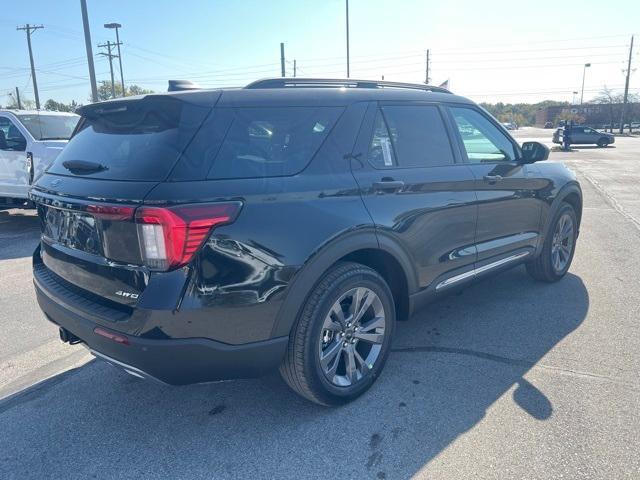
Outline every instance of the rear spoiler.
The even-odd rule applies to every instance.
[[[179,91],[192,90],[197,90],[201,88],[200,86],[188,80],[168,80],[168,87],[167,92]]]

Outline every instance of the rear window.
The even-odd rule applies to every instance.
[[[68,140],[76,126],[80,117],[76,115],[34,114],[17,114],[20,121],[36,140]]]
[[[211,162],[208,178],[212,179],[268,177],[294,175],[305,168],[333,127],[343,109],[342,107],[265,107],[263,108],[248,108],[218,109],[232,117],[219,149],[214,152],[210,150]],[[204,130],[199,136],[208,134]]]
[[[169,97],[148,97],[138,101],[95,105],[85,110],[79,129],[48,170],[53,173],[68,175],[72,174],[63,164],[68,161],[84,161],[98,164],[102,167],[99,171],[88,173],[91,178],[99,178],[113,180],[141,180],[156,181],[163,180],[169,173],[185,148],[193,137],[211,109],[207,107],[197,106]]]

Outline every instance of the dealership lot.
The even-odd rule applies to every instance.
[[[0,410],[0,478],[183,478],[274,477],[419,478],[637,478],[640,471],[640,382],[637,375],[640,368],[640,288],[638,284],[640,224],[640,138],[622,138],[611,148],[576,147],[573,152],[552,152],[551,160],[564,160],[580,175],[585,197],[583,224],[574,263],[568,276],[555,286],[536,283],[520,267],[434,303],[398,328],[393,353],[382,377],[369,393],[342,409],[324,409],[294,396],[277,377],[184,387],[168,387],[141,381],[93,359],[84,349],[60,344],[56,329],[46,321],[36,304],[30,277],[30,257],[38,238],[38,221],[32,212],[0,212]],[[520,139],[550,140],[551,130],[521,129],[514,134]]]

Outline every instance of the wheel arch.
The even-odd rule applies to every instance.
[[[333,240],[312,254],[291,280],[288,290],[277,315],[271,335],[273,337],[288,335],[308,297],[326,271],[339,262],[344,261],[352,261],[368,266],[380,274],[387,282],[394,296],[397,318],[406,318],[409,312],[409,295],[417,290],[417,276],[409,256],[397,242],[385,235],[378,235],[374,228],[365,231],[351,232]]]
[[[573,181],[563,186],[555,197],[549,209],[544,222],[544,226],[542,230],[543,236],[541,240],[538,244],[536,255],[540,253],[550,229],[553,218],[563,202],[570,204],[574,209],[578,223],[578,235],[580,230],[583,206],[583,198],[581,188],[577,181]]]

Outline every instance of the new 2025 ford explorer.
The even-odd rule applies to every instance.
[[[380,374],[388,356],[396,321],[406,319],[425,302],[487,275],[523,263],[534,278],[551,283],[562,278],[571,264],[581,219],[582,194],[574,175],[561,164],[541,161],[548,157],[548,148],[536,142],[517,143],[497,121],[472,102],[438,87],[370,81],[278,78],[257,81],[242,89],[173,91],[94,104],[80,108],[81,119],[67,147],[31,191],[42,225],[42,240],[32,257],[37,299],[47,318],[59,326],[62,341],[85,344],[94,354],[140,377],[152,377],[173,385],[255,376],[276,368],[294,391],[324,406],[345,403],[364,393]]]

